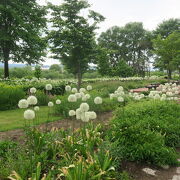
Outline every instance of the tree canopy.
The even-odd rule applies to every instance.
[[[78,87],[80,87],[82,75],[88,68],[88,64],[92,61],[96,48],[95,36],[95,32],[94,32],[97,28],[98,23],[104,20],[103,16],[95,12],[90,10],[87,17],[81,16],[82,10],[89,9],[90,5],[84,0],[64,0],[64,3],[58,6],[50,4],[48,5],[51,10],[51,15],[52,17],[50,21],[53,25],[52,26],[53,30],[49,34],[49,41],[51,50],[54,55],[53,57],[60,60],[66,66],[67,70],[75,75],[78,79]]]
[[[46,19],[45,17],[46,13],[46,9],[37,4],[35,0],[1,0],[0,3],[0,59],[4,64],[4,76],[9,78],[9,71],[8,64],[9,60],[16,62],[25,62],[29,64],[38,63],[41,59],[42,55],[44,55],[44,50],[46,46],[46,42],[42,37],[42,31],[46,26]]]

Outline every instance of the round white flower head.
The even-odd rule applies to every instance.
[[[144,94],[140,94],[141,99],[145,97],[145,95]]]
[[[92,90],[92,86],[90,85],[88,85],[87,88],[88,91]]]
[[[46,84],[45,89],[48,91],[52,90],[52,85],[50,84]]]
[[[137,95],[133,98],[138,101],[141,99],[139,95]]]
[[[34,88],[30,88],[30,93],[32,94],[36,93],[36,88],[32,87]]]
[[[68,102],[76,102],[77,100],[77,99],[76,95],[72,94],[68,96]]]
[[[154,99],[160,99],[161,98],[159,94],[155,94]]]
[[[166,97],[163,97],[163,96],[159,99],[162,101],[166,100]]]
[[[70,110],[69,112],[69,116],[75,116],[76,114],[77,113],[73,110]]]
[[[65,89],[67,92],[71,91],[71,86],[67,85],[65,88]]]
[[[35,111],[39,111],[40,107],[39,109],[39,106],[35,106],[34,109]]]
[[[97,104],[102,104],[102,98],[101,97],[97,97],[94,99],[94,103]]]
[[[85,116],[89,116],[89,119],[92,120],[97,118],[97,116],[95,112],[93,111],[88,111],[90,112],[85,112]]]
[[[81,103],[80,108],[81,111],[83,112],[87,112],[89,109],[89,105],[86,103]]]
[[[49,102],[48,105],[49,107],[53,107],[54,105],[54,103],[53,102]]]
[[[124,102],[124,98],[120,96],[119,98],[118,96],[118,100],[117,98],[118,102]]]
[[[79,92],[81,92],[85,93],[86,91],[86,89],[85,88],[81,88],[80,87]]]
[[[24,118],[27,120],[31,120],[35,118],[35,112],[32,110],[29,109],[25,111],[24,114]]]
[[[81,93],[75,93],[76,98],[79,99],[81,98]]]
[[[123,91],[125,89],[121,86],[119,86],[117,90],[119,91]]]
[[[81,116],[81,120],[84,122],[89,122],[90,118],[89,120],[89,115],[86,114],[85,116],[85,113],[82,113]]]
[[[78,92],[77,88],[72,88],[71,92],[73,93],[77,93]]]
[[[61,104],[61,100],[57,99],[56,102],[56,104]]]
[[[27,108],[28,106],[29,105],[27,100],[25,99],[21,99],[18,104],[18,107],[21,108]]]
[[[85,95],[87,99],[90,99],[91,95],[90,97],[90,94],[87,94]]]
[[[82,101],[87,101],[87,97],[85,96],[83,96],[82,99]]]
[[[80,119],[79,120],[81,119],[81,115],[82,113],[80,108],[79,108],[77,109],[76,110],[76,119]]]
[[[29,96],[27,99],[29,105],[36,105],[37,103],[37,98],[34,96]]]

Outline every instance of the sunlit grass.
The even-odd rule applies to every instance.
[[[25,121],[23,115],[24,110],[22,109],[15,109],[17,110],[0,111],[0,131],[5,131],[13,129],[21,128],[24,127],[25,123]],[[35,124],[46,123],[44,122],[50,121],[54,121],[62,119],[62,117],[60,116],[50,115],[48,119],[49,107],[40,107],[40,109],[37,113],[37,118],[35,120]],[[52,113],[52,110],[50,110],[50,113]],[[30,122],[26,121],[28,125],[28,123]],[[30,123],[32,124],[32,120]]]

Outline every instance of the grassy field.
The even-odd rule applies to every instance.
[[[25,123],[25,121],[23,117],[23,113],[25,111],[22,109],[15,109],[17,110],[0,111],[0,131],[5,131],[20,128],[24,127]],[[38,124],[47,122],[47,120],[52,121],[59,120],[63,118],[59,116],[53,116],[51,115],[48,119],[48,115],[49,109],[48,107],[40,107],[39,113],[38,111],[37,114],[36,122],[34,123]],[[27,123],[29,123],[28,121]],[[31,121],[30,123],[32,123]]]

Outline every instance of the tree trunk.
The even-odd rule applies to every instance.
[[[168,70],[168,80],[170,81],[172,78],[172,72],[169,68]]]
[[[4,78],[9,78],[9,63],[8,65],[9,57],[9,53],[8,52],[4,52]]]
[[[77,76],[78,82],[78,87],[77,85],[78,91],[80,89],[82,81],[82,75],[80,67],[80,65],[79,63]]]

